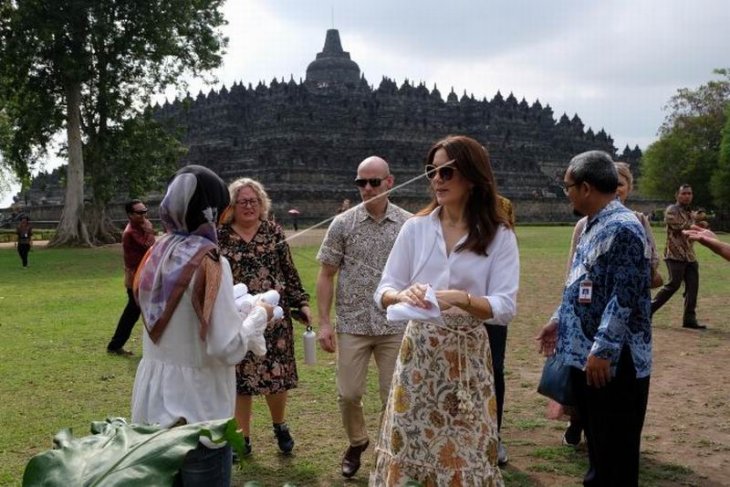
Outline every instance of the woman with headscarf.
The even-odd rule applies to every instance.
[[[228,204],[228,191],[222,180],[209,169],[199,166],[188,166],[178,171],[172,179],[160,207],[159,214],[167,233],[156,242],[140,265],[134,288],[141,309],[146,331],[143,337],[143,357],[138,366],[132,397],[132,420],[136,423],[158,424],[163,427],[173,427],[181,424],[231,418],[234,412],[235,396],[235,366],[255,343],[263,349],[263,332],[271,315],[271,308],[263,304],[256,306],[243,321],[234,304],[233,282],[230,266],[218,253],[216,226],[218,217]],[[187,454],[176,480],[176,485],[229,486],[231,473],[231,447],[212,444],[202,437],[199,446]]]
[[[489,342],[484,322],[505,325],[515,316],[519,276],[519,255],[515,234],[503,211],[499,209],[494,176],[487,151],[476,140],[463,136],[450,136],[435,143],[428,152],[425,167],[433,195],[431,203],[404,224],[390,254],[374,297],[378,305],[401,317],[413,316],[406,328],[396,365],[377,447],[376,467],[371,476],[372,486],[401,486],[413,481],[426,485],[472,486],[502,486],[503,480],[498,465],[497,407]]]

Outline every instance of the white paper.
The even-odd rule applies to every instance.
[[[407,303],[399,303],[389,306],[386,311],[386,316],[389,321],[399,321],[416,320],[443,325],[444,323],[435,293],[432,287],[428,285],[426,291],[425,300],[432,305],[428,308],[422,308],[411,305]]]

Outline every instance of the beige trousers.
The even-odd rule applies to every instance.
[[[374,356],[379,376],[379,393],[381,401],[381,412],[386,406],[394,368],[402,340],[402,334],[374,336],[337,333],[337,365],[336,380],[338,392],[338,401],[341,413],[343,425],[351,446],[358,446],[366,443],[369,439],[363,412],[362,398],[366,391],[367,383],[367,372],[371,356]]]

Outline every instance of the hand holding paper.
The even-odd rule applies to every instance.
[[[418,320],[436,324],[444,324],[441,312],[435,292],[430,285],[426,285],[425,294],[423,298],[430,306],[424,308],[401,302],[388,307],[386,313],[388,321]]]

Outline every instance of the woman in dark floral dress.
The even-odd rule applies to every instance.
[[[309,296],[304,290],[293,260],[282,228],[268,217],[271,202],[262,185],[256,181],[245,177],[234,182],[229,186],[231,205],[222,219],[222,225],[219,229],[219,241],[220,251],[230,262],[235,283],[245,283],[252,295],[275,289],[281,296],[280,304],[284,311],[284,319],[270,324],[265,333],[267,352],[265,357],[256,357],[250,352],[237,367],[236,374],[237,389],[236,418],[246,440],[246,453],[251,452],[250,433],[253,395],[264,395],[271,414],[274,431],[280,450],[287,455],[292,451],[294,443],[285,420],[287,391],[297,386],[298,378],[294,353],[294,337],[292,321],[292,310],[300,311],[303,319],[310,323],[311,316],[308,304]]]

